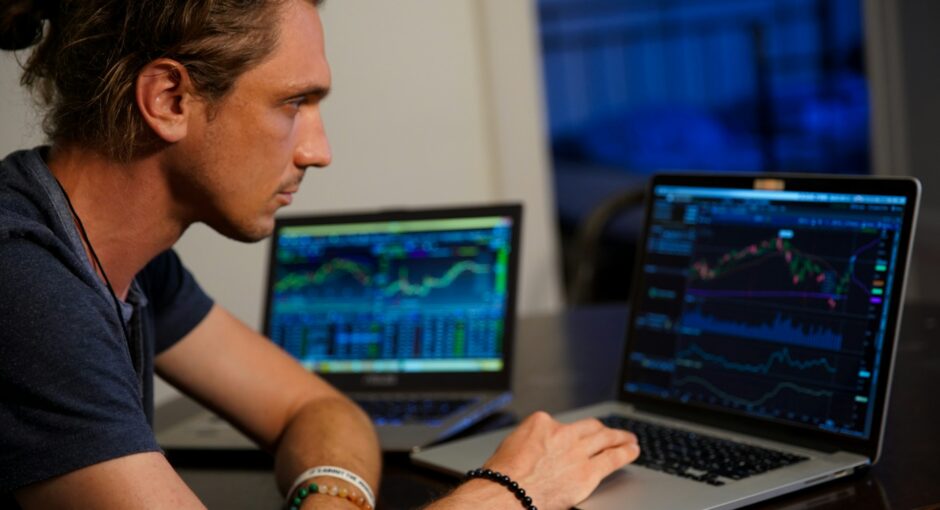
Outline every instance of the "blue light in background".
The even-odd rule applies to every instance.
[[[636,176],[662,170],[767,171],[799,171],[833,173],[868,173],[870,167],[868,85],[864,75],[861,6],[858,0],[541,0],[539,5],[550,137],[555,161],[618,169]]]

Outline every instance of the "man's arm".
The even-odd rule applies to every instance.
[[[15,492],[15,497],[23,510],[38,509],[113,509],[144,508],[158,510],[175,510],[206,509],[171,467],[163,455],[157,452],[147,452],[121,457],[89,466],[52,479],[30,485]]]
[[[377,437],[370,420],[360,408],[320,378],[308,372],[295,360],[271,342],[245,325],[219,306],[215,306],[198,326],[179,342],[156,358],[155,365],[158,373],[171,383],[222,415],[266,449],[275,453],[275,471],[278,485],[282,492],[288,490],[294,479],[307,468],[323,465],[335,465],[357,473],[377,491],[380,476],[381,458]],[[350,503],[323,495],[324,503],[341,506]],[[324,483],[345,485],[334,479],[322,479]]]

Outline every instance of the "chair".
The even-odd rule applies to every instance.
[[[645,190],[628,189],[605,200],[592,210],[578,228],[576,244],[577,259],[570,285],[568,289],[567,301],[570,306],[584,305],[595,301],[594,293],[604,233],[612,222],[621,214],[643,204],[645,197]]]

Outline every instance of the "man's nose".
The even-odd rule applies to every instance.
[[[304,169],[311,166],[316,167],[326,167],[332,162],[332,154],[330,144],[318,109],[311,111],[308,118],[304,119],[298,143],[295,152],[295,165],[299,168]]]

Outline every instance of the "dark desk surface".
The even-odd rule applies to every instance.
[[[848,508],[859,509],[891,509],[940,508],[940,406],[931,401],[932,391],[940,390],[940,343],[936,338],[940,324],[940,306],[913,306],[906,308],[898,352],[883,456],[880,462],[867,473],[773,500],[757,507],[772,509]],[[496,427],[538,409],[552,412],[614,398],[622,350],[626,318],[624,306],[576,309],[561,315],[523,319],[519,324],[516,371],[513,380],[516,397],[508,413],[498,415],[477,427],[477,431]],[[168,453],[183,478],[210,508],[251,509],[278,509],[282,502],[275,488],[268,461],[264,459],[196,458]],[[416,508],[453,487],[456,480],[411,466],[405,455],[386,455],[379,507],[386,509]]]

